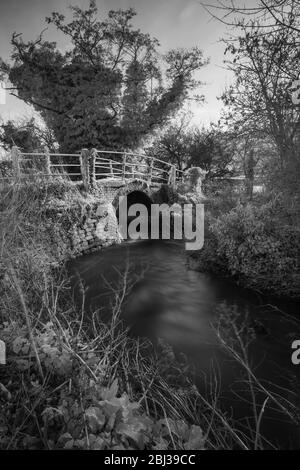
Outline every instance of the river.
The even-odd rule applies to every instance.
[[[182,243],[158,241],[131,241],[73,260],[69,266],[75,299],[81,306],[82,298],[79,287],[79,280],[85,288],[85,310],[88,317],[91,310],[99,309],[100,319],[107,319],[111,313],[111,305],[114,293],[126,291],[122,316],[134,335],[146,336],[153,340],[164,338],[176,351],[185,353],[196,370],[196,383],[200,393],[207,395],[216,377],[220,406],[224,414],[233,419],[237,430],[248,438],[254,425],[253,396],[245,380],[249,375],[244,365],[233,356],[228,346],[239,352],[243,351],[254,375],[250,375],[256,402],[256,412],[260,422],[260,430],[265,439],[263,447],[295,448],[300,449],[300,427],[281,410],[282,406],[287,407],[294,415],[300,408],[300,366],[293,365],[291,360],[293,340],[300,339],[300,323],[296,317],[300,304],[275,301],[257,293],[243,289],[230,282],[189,269]],[[232,311],[237,312],[232,319]]]

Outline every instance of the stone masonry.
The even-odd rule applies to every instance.
[[[92,253],[102,248],[112,244],[121,242],[121,237],[118,230],[118,223],[114,209],[111,203],[100,202],[100,203],[89,204],[83,208],[81,219],[72,229],[70,234],[71,240],[71,246],[72,258],[82,254]]]

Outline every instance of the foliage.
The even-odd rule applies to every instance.
[[[34,118],[30,118],[30,119],[17,122],[10,120],[7,121],[0,126],[0,142],[5,149],[8,150],[13,146],[17,146],[24,152],[32,153],[33,152],[43,151],[47,149],[51,151],[55,150],[55,142],[53,136],[50,131],[39,126]]]
[[[226,89],[221,98],[226,106],[221,120],[238,144],[238,160],[246,178],[245,182],[249,201],[252,197],[254,170],[263,174],[268,187],[292,200],[295,193],[299,194],[299,187],[296,182],[299,171],[299,103],[297,103],[299,92],[298,80],[299,70],[300,17],[299,1],[295,0],[285,0],[278,2],[274,0],[258,0],[250,7],[240,1],[230,2],[226,1],[205,7],[213,17],[223,23],[234,27],[234,33],[224,39],[227,68],[234,74],[235,79],[233,84]],[[252,160],[252,166],[247,164]]]
[[[68,24],[63,15],[56,12],[46,19],[48,24],[53,25],[69,39],[72,45],[71,49],[64,53],[59,50],[56,43],[43,40],[42,34],[37,41],[24,43],[20,35],[14,34],[12,39],[13,51],[12,57],[13,65],[2,63],[2,71],[7,73],[14,88],[11,92],[39,111],[47,125],[52,131],[62,151],[71,151],[89,147],[103,148],[134,147],[145,136],[152,132],[155,127],[164,125],[166,121],[180,106],[187,93],[197,85],[192,76],[194,72],[202,68],[205,63],[200,49],[170,51],[165,57],[166,67],[166,75],[164,80],[157,50],[159,44],[157,40],[133,27],[132,20],[136,14],[134,9],[110,11],[107,19],[99,20],[97,16],[98,12],[95,1],[91,0],[89,8],[85,11],[78,7],[72,7],[73,19]]]
[[[187,449],[203,449],[204,439],[200,427],[195,425],[189,426],[184,420],[167,418],[153,419],[143,412],[140,402],[132,400],[126,392],[122,391],[117,378],[111,381],[106,380],[109,364],[105,364],[97,351],[93,351],[93,342],[88,344],[68,329],[57,330],[55,323],[49,322],[34,334],[35,349],[41,363],[43,372],[47,378],[46,384],[39,375],[34,350],[26,328],[13,321],[3,325],[0,330],[0,337],[8,346],[8,365],[4,372],[0,390],[0,399],[3,411],[0,423],[0,449],[76,449],[121,450],[129,449],[138,450],[147,449],[160,450],[176,448]]]
[[[226,41],[227,45],[226,52],[229,57],[227,62],[228,68],[235,74],[235,83],[226,90],[222,97],[226,110],[224,118],[232,133],[252,141],[249,151],[254,151],[255,146],[261,159],[262,155],[260,141],[268,142],[276,148],[276,152],[269,152],[273,156],[268,162],[269,172],[274,166],[283,171],[292,174],[299,161],[299,105],[293,102],[293,82],[298,78],[299,64],[298,46],[300,37],[298,28],[282,28],[264,29],[264,20],[257,20],[249,23],[245,26],[241,25],[241,32],[239,36]],[[296,14],[296,10],[290,11],[290,24],[296,24],[299,18]]]
[[[299,297],[299,282],[300,276],[299,267],[300,253],[299,248],[300,234],[299,227],[291,225],[282,215],[284,212],[279,197],[257,207],[253,205],[239,205],[228,213],[220,216],[211,223],[210,230],[213,236],[215,245],[215,251],[228,273],[248,286],[261,290],[269,290],[278,295],[282,295]]]
[[[264,179],[266,187],[271,193],[281,194],[285,199],[285,203],[291,207],[294,206],[296,214],[296,220],[299,220],[300,200],[299,180],[300,176],[300,159],[298,158],[290,159],[285,165],[283,169],[278,162],[274,162],[274,160],[267,162],[265,166]]]
[[[13,176],[12,165],[12,164],[11,160],[6,160],[4,159],[0,161],[0,179],[2,178],[11,177]]]
[[[227,179],[222,180],[214,179],[204,179],[203,186],[203,192],[207,198],[206,205],[206,213],[210,213],[215,218],[228,212],[235,207],[236,207],[237,203],[241,198],[242,193],[240,185],[235,183],[231,180]]]
[[[41,305],[45,288],[48,284],[47,280],[57,268],[63,258],[70,249],[69,230],[80,216],[80,208],[85,200],[79,191],[77,186],[64,180],[48,181],[35,179],[19,186],[4,186],[0,192],[0,211],[1,215],[0,224],[1,247],[0,276],[1,292],[0,301],[1,319],[18,316],[18,300],[15,289],[8,275],[12,267],[19,274],[21,287],[28,298],[28,302],[33,304],[37,307]],[[51,209],[50,200],[55,205],[56,211]],[[58,207],[63,208],[60,218]],[[9,297],[10,302],[6,304]]]
[[[160,137],[158,137],[151,147],[147,149],[148,153],[167,162],[175,164],[178,168],[184,170],[193,166],[198,166],[207,172],[207,178],[221,177],[232,173],[232,166],[235,149],[233,141],[227,136],[226,132],[219,127],[212,125],[207,129],[188,128],[185,122],[183,121],[177,124],[176,123],[167,128]]]

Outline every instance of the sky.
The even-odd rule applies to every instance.
[[[197,46],[202,49],[205,58],[210,58],[210,64],[203,68],[197,77],[206,84],[200,88],[198,92],[204,94],[206,102],[201,105],[191,102],[192,123],[198,126],[207,125],[212,121],[216,121],[219,117],[222,104],[217,98],[232,81],[232,75],[224,67],[224,44],[219,40],[226,35],[226,27],[221,23],[212,19],[197,0],[97,0],[100,16],[105,17],[108,11],[114,9],[127,9],[132,7],[138,12],[134,22],[135,26],[155,37],[161,42],[160,52],[164,53],[169,49],[179,47],[187,48]],[[5,60],[9,59],[11,51],[10,40],[12,32],[22,33],[25,41],[35,39],[46,26],[45,17],[50,15],[53,10],[70,16],[69,5],[77,5],[88,8],[89,0],[0,0],[0,57]],[[0,120],[15,119],[32,115],[32,109],[21,101],[7,94],[4,99],[0,88]],[[61,49],[67,48],[68,44],[62,33],[58,33],[54,26],[50,25],[44,35],[45,39],[55,41]],[[211,0],[211,4],[218,0]]]

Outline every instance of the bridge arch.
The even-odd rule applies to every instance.
[[[154,202],[151,194],[151,190],[145,182],[136,181],[129,184],[123,187],[116,193],[112,202],[116,212],[117,218],[119,219],[118,209],[119,205],[119,200],[123,197],[127,196],[127,208],[134,204],[144,204],[149,211],[151,209],[151,205]]]
[[[112,203],[115,210],[117,220],[121,236],[124,236],[124,233],[128,234],[126,227],[122,224],[124,224],[124,218],[122,222],[119,213],[119,202],[122,202],[122,199],[126,197],[127,199],[127,211],[130,207],[135,204],[141,204],[146,207],[148,215],[148,230],[150,230],[151,218],[151,207],[154,202],[152,198],[151,191],[147,184],[145,182],[135,181],[119,189],[115,195]],[[127,213],[126,222],[128,228],[129,224],[135,217],[128,217],[128,211]],[[148,237],[150,236],[150,232],[148,231],[146,236]]]

